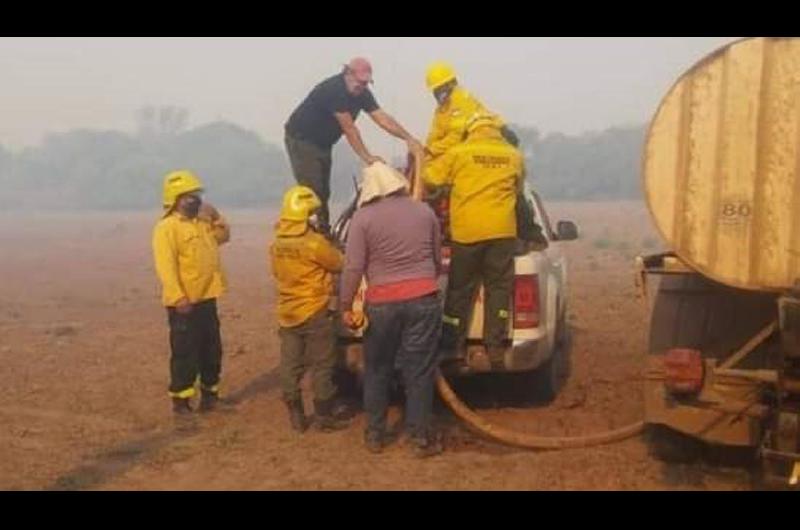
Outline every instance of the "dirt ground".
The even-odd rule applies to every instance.
[[[274,294],[266,259],[272,215],[266,212],[228,211],[234,237],[222,254],[231,289],[220,302],[224,352],[223,391],[238,404],[235,414],[203,416],[196,432],[174,432],[167,393],[168,331],[152,263],[150,237],[155,212],[70,215],[0,215],[0,357],[4,387],[0,395],[0,489],[241,490],[301,489],[390,490],[535,490],[750,489],[747,470],[700,465],[666,465],[653,458],[641,437],[602,447],[558,452],[538,452],[513,449],[487,442],[461,428],[455,419],[440,407],[436,418],[448,442],[444,455],[424,461],[413,459],[401,441],[381,455],[372,455],[362,447],[363,415],[356,416],[351,429],[331,434],[290,432],[279,394],[277,326],[273,318]],[[635,296],[632,259],[639,252],[656,252],[661,244],[642,204],[637,202],[549,204],[551,218],[577,221],[582,239],[564,245],[569,258],[573,373],[555,402],[545,405],[487,404],[491,395],[471,396],[488,417],[505,425],[547,435],[588,433],[621,426],[641,418],[641,376],[644,367],[647,309]]]

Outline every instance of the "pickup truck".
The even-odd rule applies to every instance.
[[[539,195],[526,184],[523,196],[529,219],[536,219],[543,237],[537,242],[518,240],[515,262],[515,274],[511,305],[512,315],[510,319],[503,371],[520,373],[533,394],[544,400],[553,400],[566,376],[570,364],[566,357],[568,334],[567,318],[568,298],[568,276],[566,259],[562,251],[562,243],[578,238],[577,226],[571,221],[559,221],[554,230]],[[455,356],[441,359],[441,370],[448,375],[466,375],[493,372],[482,342],[483,326],[483,288],[477,295],[469,329],[466,347]],[[350,373],[363,374],[362,330],[351,330],[339,324],[337,331],[337,345],[342,363]],[[355,209],[355,198],[333,226],[332,235],[342,247],[346,244],[349,222]],[[443,240],[442,257],[444,271],[439,280],[441,297],[446,291],[450,250],[446,236]],[[446,208],[441,209],[429,202],[442,223],[443,233],[447,234],[447,221]],[[365,285],[363,281],[354,301],[354,311],[362,308]]]

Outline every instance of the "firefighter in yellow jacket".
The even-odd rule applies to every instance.
[[[451,262],[443,319],[442,346],[445,352],[459,349],[463,344],[478,288],[483,283],[485,296],[484,313],[484,343],[494,369],[501,369],[508,323],[510,298],[513,280],[513,262],[517,231],[515,207],[517,194],[522,188],[524,175],[523,155],[504,139],[495,116],[479,115],[467,123],[467,139],[425,165],[423,177],[426,184],[433,187],[450,186]]]
[[[300,386],[300,382],[306,370],[310,368],[312,373],[316,427],[325,432],[346,428],[347,424],[334,415],[334,401],[337,391],[332,379],[335,360],[333,320],[328,308],[333,291],[334,274],[341,271],[344,257],[321,232],[323,226],[318,216],[322,203],[311,188],[297,185],[290,188],[285,194],[274,241],[269,247],[269,256],[278,291],[278,320],[281,345],[280,375],[283,397],[288,409],[292,428],[301,433],[308,427],[304,410]]]
[[[444,154],[447,150],[463,141],[468,121],[478,114],[485,115],[489,114],[487,110],[482,103],[458,83],[455,71],[449,64],[442,62],[436,62],[429,66],[426,76],[426,82],[428,89],[432,91],[437,104],[430,130],[426,143],[426,150],[429,156],[434,158]],[[504,124],[499,116],[494,115],[497,128],[503,128]]]
[[[162,301],[168,312],[171,352],[169,393],[173,400],[173,410],[179,417],[191,413],[190,399],[195,395],[195,384],[199,375],[201,392],[200,411],[209,411],[219,406],[219,386],[222,357],[222,350],[216,300],[225,290],[225,279],[221,268],[218,246],[228,241],[230,236],[229,226],[215,208],[201,199],[202,183],[191,171],[181,170],[166,175],[163,186],[163,215],[155,227],[152,240],[156,271],[162,285]]]

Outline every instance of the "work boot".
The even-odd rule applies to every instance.
[[[226,400],[220,398],[218,393],[204,390],[203,389],[199,409],[200,413],[206,413],[214,411],[225,412],[231,412],[235,410],[234,406]]]
[[[333,399],[326,400],[314,400],[315,416],[316,421],[315,425],[317,429],[323,432],[331,432],[345,429],[349,426],[349,422],[340,420],[333,416]]]
[[[333,404],[332,413],[333,417],[337,420],[344,421],[349,421],[355,416],[356,412],[354,406],[343,399],[336,399]]]
[[[382,452],[384,447],[384,437],[382,433],[371,431],[366,431],[364,439],[365,439],[365,445],[368,451],[374,454],[378,454]]]
[[[426,436],[428,437],[417,438],[412,441],[412,455],[416,458],[422,459],[438,455],[443,452],[443,447],[440,441],[435,436]]]
[[[289,413],[291,426],[293,430],[299,433],[305,432],[308,426],[306,417],[305,416],[303,404],[301,399],[295,399],[297,400],[285,401]]]
[[[178,431],[184,431],[191,430],[194,426],[194,417],[189,398],[172,398],[173,410],[173,416],[175,427]]]
[[[192,413],[192,410],[189,398],[172,398],[173,412],[177,415],[187,415]]]

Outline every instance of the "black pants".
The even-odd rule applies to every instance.
[[[194,385],[199,373],[201,385],[204,390],[216,393],[221,371],[222,349],[216,301],[211,299],[193,305],[192,311],[185,315],[179,313],[172,307],[167,308],[170,331],[170,341],[171,349],[170,368],[171,380],[169,391],[171,396],[184,398],[194,396]]]
[[[295,137],[287,133],[285,137],[285,145],[295,179],[297,183],[311,188],[317,195],[322,203],[319,214],[320,220],[325,227],[329,227],[329,209],[328,204],[330,197],[330,184],[332,161],[332,149],[324,149],[314,144]]]
[[[444,310],[443,345],[446,349],[460,348],[464,342],[472,316],[473,306],[478,289],[482,282],[484,287],[484,343],[487,348],[501,348],[508,334],[509,307],[514,275],[514,259],[515,239],[498,239],[469,244],[453,243],[447,292]]]

